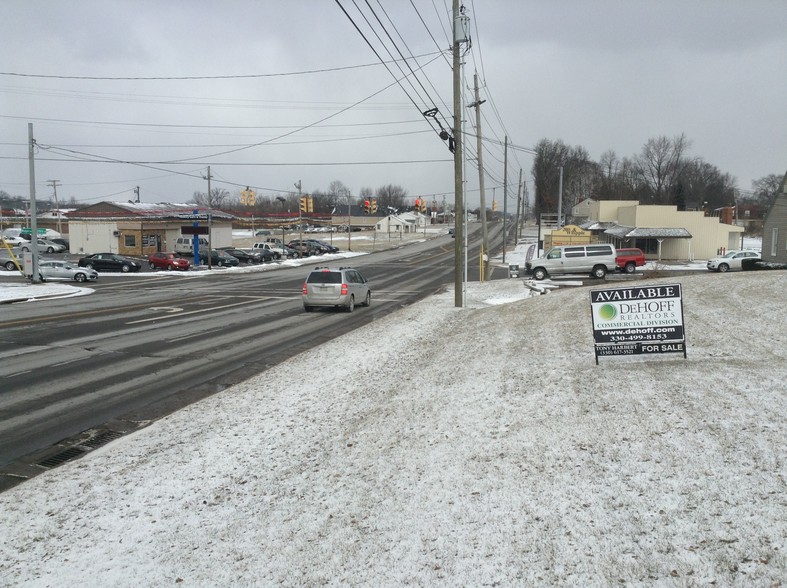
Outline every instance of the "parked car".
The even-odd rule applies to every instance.
[[[38,263],[39,273],[42,280],[59,279],[67,279],[79,282],[94,281],[98,279],[98,273],[93,269],[83,268],[66,261],[46,260]]]
[[[15,271],[19,269],[17,266],[17,262],[8,254],[7,250],[3,249],[0,249],[0,265],[4,268],[9,271]],[[17,259],[20,266],[22,265],[22,262],[17,255],[18,251],[13,251],[14,255]]]
[[[41,239],[37,239],[37,246],[39,254],[49,253],[47,254],[60,253],[66,250],[64,246],[48,240]],[[27,241],[20,245],[20,249],[24,252],[32,251],[32,241]]]
[[[761,256],[759,252],[751,250],[731,250],[722,256],[708,260],[707,265],[707,269],[711,271],[724,272],[742,269],[742,263],[744,259],[760,259]]]
[[[618,270],[627,273],[634,273],[637,267],[645,265],[645,255],[643,251],[637,248],[618,248],[616,251],[616,265]]]
[[[224,251],[213,249],[211,251],[210,264],[216,266],[222,267],[223,266],[239,266],[239,260],[235,257]],[[208,265],[208,259],[207,252],[200,250],[200,263],[204,265]]]
[[[151,269],[165,269],[170,271],[177,270],[187,271],[191,266],[189,260],[173,252],[159,252],[148,255],[148,262]]]
[[[22,244],[28,243],[30,242],[19,236],[8,236],[0,238],[0,247],[4,247],[3,243],[7,244],[11,247],[15,247]]]
[[[295,240],[288,242],[286,246],[296,251],[299,257],[307,257],[319,254],[319,250],[312,244],[305,240]]]
[[[302,300],[305,311],[309,312],[318,307],[332,307],[343,308],[348,312],[352,312],[357,303],[368,307],[371,303],[371,290],[368,282],[357,269],[347,267],[333,268],[325,267],[317,267],[307,276],[302,288]]]
[[[54,243],[62,245],[64,248],[64,252],[68,252],[70,249],[70,243],[68,239],[62,238],[55,237],[46,239]]]
[[[226,247],[219,249],[238,259],[239,263],[250,264],[259,264],[274,261],[274,256],[272,252],[258,249],[254,249],[247,251],[232,247]]]
[[[100,271],[119,271],[124,273],[133,272],[138,272],[141,268],[141,264],[134,260],[117,254],[109,253],[97,253],[80,258],[78,262],[79,267],[83,267]]]
[[[323,253],[337,253],[340,251],[339,248],[334,246],[329,243],[322,241],[314,239],[308,239],[305,241],[312,243],[318,249]]]

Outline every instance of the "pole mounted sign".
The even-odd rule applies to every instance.
[[[591,310],[595,348],[595,357],[597,366],[599,356],[632,355],[662,353],[682,353],[686,359],[685,331],[683,317],[681,284],[670,284],[639,287],[591,290]]]

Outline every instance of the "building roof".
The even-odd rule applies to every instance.
[[[616,225],[605,229],[604,234],[619,238],[692,238],[691,234],[687,229],[678,227],[629,227],[621,225]]]
[[[607,222],[591,221],[587,221],[578,225],[581,229],[591,231],[602,231],[612,227],[618,226],[616,222]]]
[[[67,217],[73,219],[102,218],[144,218],[194,220],[194,210],[200,216],[205,217],[208,211],[214,220],[229,220],[235,218],[231,214],[215,209],[210,209],[202,205],[178,203],[152,203],[127,201],[129,202],[102,202],[67,213]]]

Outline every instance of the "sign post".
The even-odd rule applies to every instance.
[[[595,348],[595,358],[597,366],[599,356],[605,356],[674,353],[682,353],[686,359],[686,343],[683,316],[681,284],[669,284],[640,287],[591,290],[591,310]]]

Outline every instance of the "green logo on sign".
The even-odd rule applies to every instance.
[[[611,304],[605,304],[600,307],[598,312],[600,317],[604,320],[612,320],[618,315],[616,307]]]

